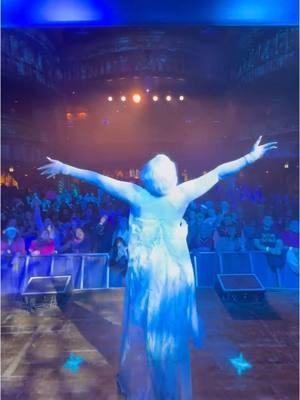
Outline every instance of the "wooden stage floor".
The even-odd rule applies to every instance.
[[[2,297],[2,383],[1,388],[3,400],[44,400],[83,400],[119,400],[115,384],[115,376],[117,369],[123,298],[123,289],[108,290],[88,292],[74,295],[72,300],[64,311],[56,310],[49,316],[45,310],[43,315],[33,315],[11,303],[7,298]],[[268,306],[253,307],[223,304],[213,289],[202,289],[198,291],[199,311],[206,325],[206,338],[202,350],[192,350],[193,400],[298,400],[298,291],[268,291],[267,296]],[[253,367],[239,375],[229,360],[241,354]],[[85,359],[77,373],[63,367],[71,352]]]

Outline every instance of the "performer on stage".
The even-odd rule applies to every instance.
[[[95,185],[129,204],[130,210],[129,226],[130,230],[128,271],[126,277],[123,328],[121,344],[118,384],[121,391],[130,400],[188,400],[192,398],[192,392],[189,347],[189,339],[193,338],[196,346],[201,347],[204,330],[196,309],[194,274],[186,241],[187,225],[183,216],[190,202],[203,195],[221,180],[236,173],[264,156],[269,150],[277,148],[277,141],[261,145],[261,136],[248,154],[234,161],[222,164],[203,176],[177,185],[177,174],[175,165],[166,155],[160,154],[151,159],[142,169],[141,178],[144,187],[131,183],[117,180],[91,171],[79,169],[49,158],[50,163],[40,168],[49,179],[58,174],[68,175]]]

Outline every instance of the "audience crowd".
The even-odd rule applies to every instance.
[[[128,208],[104,193],[93,193],[83,190],[78,184],[71,184],[68,189],[51,189],[22,192],[15,188],[2,187],[2,206],[1,217],[2,229],[1,252],[2,258],[28,254],[33,255],[49,255],[59,253],[110,253],[111,265],[116,266],[124,273],[128,256],[127,247],[129,235],[128,224]],[[190,250],[204,251],[233,252],[252,250],[267,252],[271,264],[274,268],[283,264],[283,258],[289,253],[291,259],[298,258],[299,250],[298,204],[286,195],[271,194],[266,198],[260,190],[242,187],[222,191],[222,187],[213,193],[210,199],[200,199],[190,205],[185,215],[189,228],[187,240]]]

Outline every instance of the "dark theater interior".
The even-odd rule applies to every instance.
[[[7,1],[2,2],[1,64],[1,399],[6,400],[89,400],[298,400],[299,392],[299,46],[298,5],[295,1],[228,1],[147,2],[77,0]]]

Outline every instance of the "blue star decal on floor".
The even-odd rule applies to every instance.
[[[238,375],[240,375],[247,370],[251,368],[252,368],[252,366],[244,357],[242,353],[238,356],[240,357],[231,358],[230,361],[236,370]]]
[[[63,368],[70,370],[70,372],[74,373],[78,373],[80,369],[81,364],[85,361],[83,357],[78,356],[74,353],[70,353],[70,355],[64,364]]]

